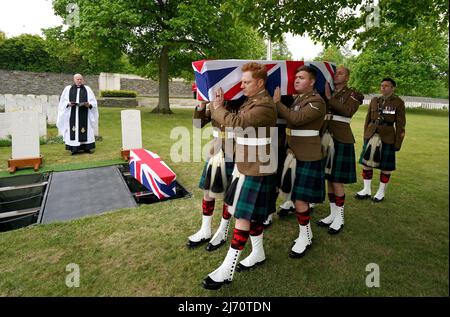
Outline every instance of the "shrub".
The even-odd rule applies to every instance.
[[[46,144],[64,144],[63,136],[50,136],[52,137],[47,137]]]
[[[12,145],[11,135],[8,135],[6,138],[2,139],[0,139],[0,147],[8,147]]]
[[[103,97],[122,97],[135,98],[137,97],[137,93],[136,91],[128,90],[105,90],[100,92],[100,96]]]

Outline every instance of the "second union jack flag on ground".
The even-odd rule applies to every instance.
[[[175,196],[176,192],[175,183],[176,175],[156,153],[143,149],[132,149],[130,152],[130,159],[129,163],[130,169],[130,174],[138,181],[150,191],[152,191],[160,200],[164,198]]]

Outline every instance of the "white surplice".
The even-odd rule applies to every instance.
[[[87,86],[83,86],[87,89],[87,98],[90,105],[92,105],[92,109],[88,109],[88,125],[87,142],[79,142],[78,133],[79,130],[78,125],[78,106],[76,107],[75,134],[75,140],[70,140],[70,121],[71,107],[66,107],[70,103],[69,98],[69,92],[72,86],[70,85],[64,89],[60,98],[58,109],[57,122],[56,124],[59,132],[63,137],[65,144],[74,147],[79,146],[82,144],[86,144],[95,143],[94,125],[98,120],[99,115],[98,114],[97,101],[93,92],[91,88]],[[76,103],[80,103],[79,102],[80,89],[77,89]]]

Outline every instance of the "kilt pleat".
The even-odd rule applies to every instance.
[[[356,164],[355,155],[354,144],[342,143],[334,139],[333,138],[335,151],[333,161],[333,166],[332,170],[330,174],[325,174],[325,179],[326,179],[332,182],[348,184],[356,182]]]
[[[208,164],[208,161],[207,161],[204,166],[200,179],[199,184],[199,188],[204,190],[205,188],[205,182]],[[225,160],[225,170],[228,181],[229,180],[228,184],[231,180],[231,176],[234,168],[234,162],[226,162]]]

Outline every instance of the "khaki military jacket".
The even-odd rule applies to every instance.
[[[327,130],[332,134],[333,138],[342,143],[354,144],[355,142],[354,136],[351,129],[350,123],[334,120],[333,121],[333,116],[338,116],[350,119],[357,111],[359,107],[363,102],[364,96],[355,90],[346,86],[339,91],[334,92],[331,98],[327,102],[327,114],[325,117],[324,124],[322,128],[322,134]]]
[[[379,97],[375,97],[371,100],[366,117],[364,128],[364,139],[370,139],[376,131],[380,135],[382,142],[389,144],[394,144],[396,150],[400,150],[405,134],[406,119],[405,112],[405,106],[404,101],[395,95],[393,95],[387,98]]]
[[[212,104],[202,110],[198,110],[196,106],[195,108],[193,118],[194,119],[193,123],[196,128],[202,128],[210,122],[215,130],[214,135],[214,139],[211,145],[210,151],[210,155],[212,155],[220,149],[222,149],[227,157],[233,159],[234,151],[235,149],[234,138],[231,134],[227,133],[224,125],[222,125],[211,118],[211,113],[209,108]],[[226,102],[224,108],[232,113],[237,113],[240,105],[236,103]]]
[[[247,99],[239,109],[237,113],[232,113],[228,111],[222,106],[215,110],[212,104],[210,108],[212,119],[224,126],[234,128],[236,138],[245,139],[251,139],[244,142],[251,143],[258,139],[262,141],[270,139],[274,129],[269,129],[276,126],[277,116],[276,107],[271,96],[264,90]],[[272,153],[271,147],[270,143],[263,145],[248,145],[240,143],[239,139],[236,139],[235,161],[239,172],[245,175],[254,176],[264,176],[274,174],[277,168],[277,162],[273,158],[278,153]],[[257,149],[262,146],[266,155],[273,154],[270,160],[265,157],[260,157],[259,153],[264,151]]]
[[[298,96],[291,106],[290,109],[280,102],[277,103],[277,109],[280,116],[287,120],[287,128],[295,130],[314,130],[319,131],[323,124],[324,117],[326,112],[326,106],[325,102],[317,92],[313,91]],[[289,148],[293,151],[297,160],[302,161],[316,161],[322,159],[321,140],[319,135],[315,136],[294,136],[287,134],[287,140]]]

